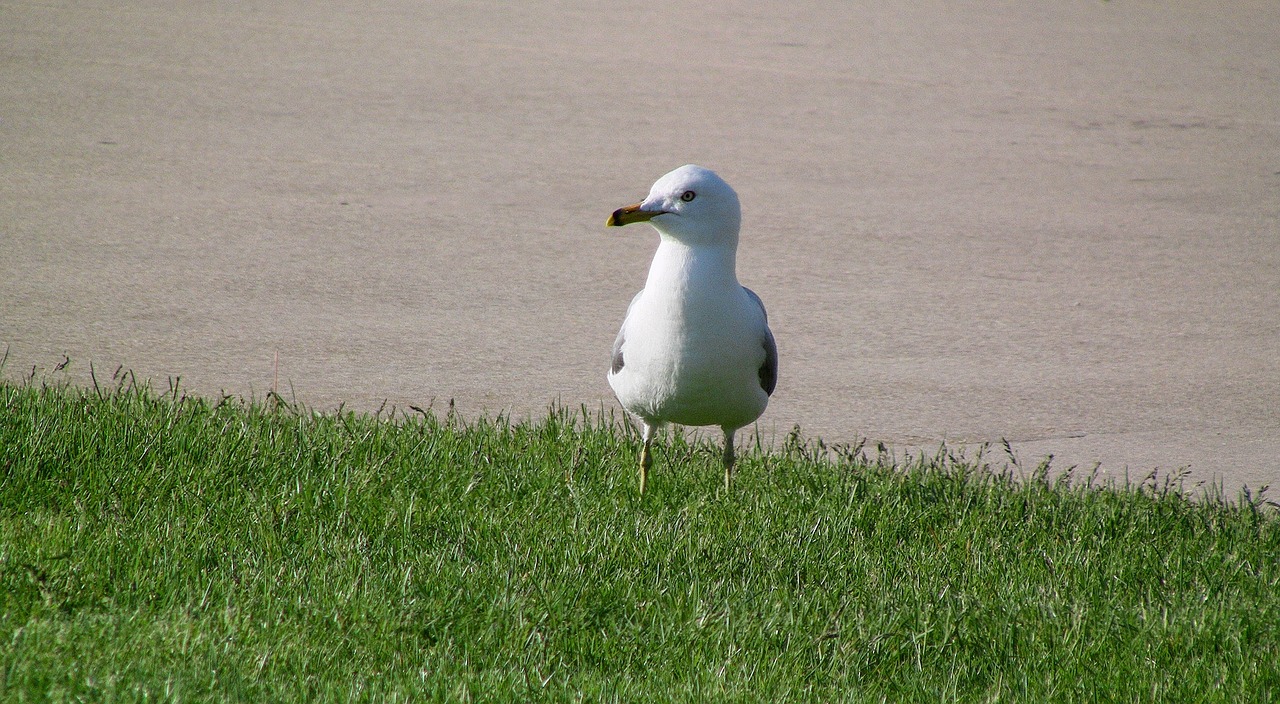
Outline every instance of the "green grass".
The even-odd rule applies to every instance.
[[[1257,497],[1187,499],[1170,484],[1102,487],[993,470],[982,460],[939,455],[895,461],[877,452],[792,439],[774,453],[747,452],[726,495],[715,448],[677,434],[663,439],[647,495],[637,497],[635,432],[592,414],[555,410],[535,423],[409,415],[314,414],[282,404],[158,394],[120,382],[111,391],[0,382],[0,700],[84,700],[399,701],[1273,701],[1280,697],[1280,517]]]

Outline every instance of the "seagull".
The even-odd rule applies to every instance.
[[[632,300],[614,344],[608,380],[620,404],[641,422],[643,443],[640,456],[639,491],[643,495],[652,461],[651,444],[656,432],[667,423],[691,426],[719,426],[724,434],[725,486],[728,490],[735,460],[734,439],[736,431],[760,418],[776,385],[778,358],[775,342],[761,298],[739,283],[735,271],[741,212],[735,191],[712,170],[687,164],[659,178],[643,202],[616,209],[608,219],[607,227],[648,221],[661,237],[643,289]]]

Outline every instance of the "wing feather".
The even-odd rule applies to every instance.
[[[759,296],[750,289],[743,287],[748,296],[758,305],[765,321],[765,327],[761,342],[766,354],[765,360],[758,371],[760,383],[767,395],[772,395],[776,387],[778,368],[778,356],[776,342],[772,333],[768,326],[768,315],[763,303]]]
[[[615,339],[612,350],[611,359],[611,373],[616,374],[624,368],[625,362],[622,348],[625,342],[625,333],[628,319],[632,310],[640,298],[643,292],[643,290],[634,296],[628,307],[627,315],[624,320]]]

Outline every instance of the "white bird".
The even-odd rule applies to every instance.
[[[777,351],[761,298],[740,284],[735,273],[741,214],[739,200],[735,191],[712,170],[689,164],[660,177],[643,202],[615,210],[606,225],[617,226],[648,221],[661,236],[644,288],[633,298],[614,344],[608,381],[621,405],[640,420],[643,428],[639,488],[643,494],[652,462],[651,445],[655,432],[667,423],[695,426],[720,426],[725,438],[723,458],[727,490],[735,461],[734,432],[756,420],[763,413],[777,382]]]

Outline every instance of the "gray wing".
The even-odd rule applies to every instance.
[[[624,319],[614,343],[611,358],[611,373],[615,374],[622,370],[625,365],[622,349],[625,339],[626,321],[643,292],[643,290],[635,295],[628,307],[627,315]]]
[[[764,362],[758,371],[761,387],[765,390],[767,395],[771,395],[776,387],[778,368],[778,356],[775,339],[767,324],[768,320],[767,312],[760,297],[748,288],[742,287],[748,296],[758,305],[766,323],[762,344],[767,355]]]

